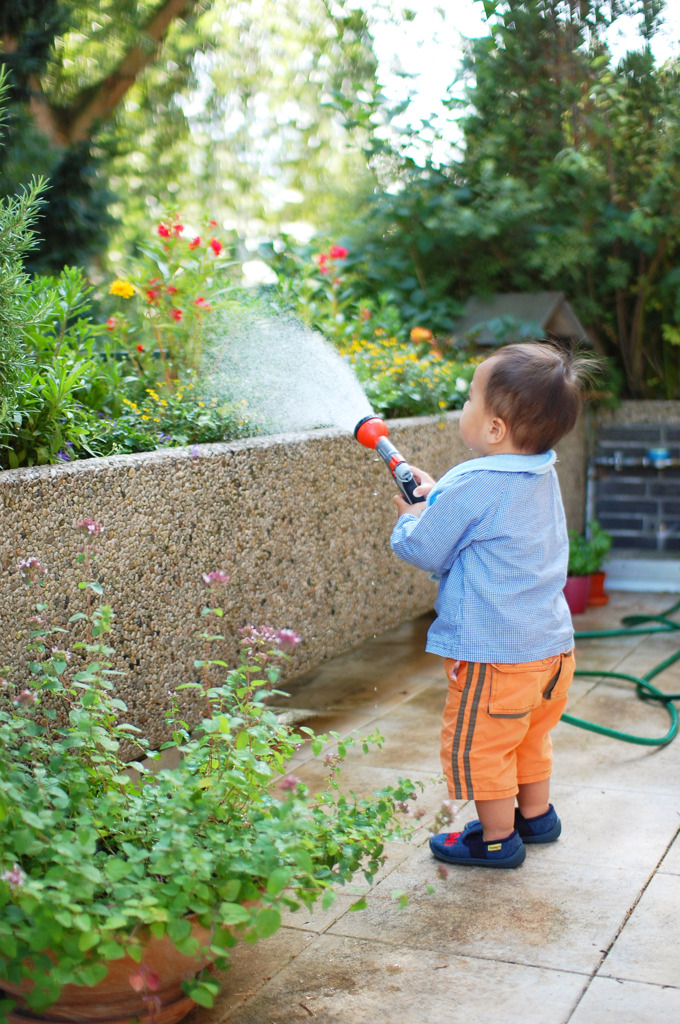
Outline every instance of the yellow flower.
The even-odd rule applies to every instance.
[[[135,291],[134,286],[128,282],[118,279],[116,279],[111,285],[109,291],[110,294],[127,299],[133,296]]]
[[[148,394],[152,397],[153,400],[158,401],[159,401],[159,397],[158,395],[153,389],[147,388],[146,390]]]
[[[162,399],[161,398],[160,403],[161,405],[166,407],[168,406],[168,402],[166,400]]]
[[[148,420],[152,418],[149,415],[143,414],[141,417],[142,420]]]

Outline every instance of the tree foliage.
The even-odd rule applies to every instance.
[[[0,14],[0,31],[12,85],[10,144],[0,166],[0,193],[11,194],[30,168],[49,175],[51,188],[41,227],[44,242],[31,267],[59,268],[65,263],[85,262],[103,248],[116,223],[125,223],[119,242],[147,234],[149,213],[161,217],[173,205],[199,222],[207,211],[241,235],[311,217],[320,221],[344,205],[348,212],[356,187],[369,192],[373,182],[357,141],[363,107],[354,95],[371,96],[375,91],[375,61],[364,15],[344,0],[162,0],[45,0],[19,0]]]
[[[16,0],[0,9],[1,56],[9,71],[10,93],[8,143],[0,167],[0,194],[12,194],[30,169],[48,176],[51,186],[40,227],[42,241],[31,261],[32,268],[59,268],[66,263],[85,262],[105,246],[105,229],[113,223],[108,209],[112,199],[104,169],[116,148],[113,133],[105,131],[110,120],[120,114],[121,103],[140,78],[164,56],[164,73],[176,89],[187,77],[192,50],[184,44],[183,32],[199,17],[210,0],[84,0],[74,3],[63,0]]]
[[[631,0],[617,3],[553,0],[485,2],[491,35],[471,41],[463,72],[467,82],[465,100],[450,103],[463,108],[461,157],[446,167],[420,166],[403,159],[397,181],[374,198],[371,221],[360,226],[355,237],[373,256],[383,247],[380,273],[373,270],[372,288],[389,291],[408,305],[426,304],[441,316],[430,325],[446,326],[469,295],[508,291],[562,290],[567,294],[597,344],[621,364],[629,395],[673,397],[680,395],[680,219],[680,97],[678,64],[655,65],[650,46],[665,10],[663,0]],[[603,33],[622,12],[643,13],[643,44],[614,67]]]

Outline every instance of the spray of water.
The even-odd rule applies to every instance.
[[[373,412],[349,361],[338,353],[319,333],[309,329],[292,317],[281,313],[241,310],[220,325],[209,348],[205,372],[208,392],[234,404],[244,403],[244,413],[267,432],[284,432],[336,425],[351,432],[360,419]]]

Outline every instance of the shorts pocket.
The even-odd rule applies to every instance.
[[[559,656],[559,663],[544,690],[542,695],[544,699],[549,700],[565,697],[573,679],[575,666],[575,660],[574,651],[572,650]]]
[[[546,677],[550,680],[559,669],[561,655],[535,662],[522,664],[492,664],[488,666],[491,673],[489,705],[488,709],[490,717],[503,718],[516,718],[523,717],[540,705],[546,685]]]
[[[444,662],[445,672],[451,688],[461,692],[465,689],[466,671],[467,663],[457,660],[445,657]]]

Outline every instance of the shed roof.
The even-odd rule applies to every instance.
[[[454,325],[454,337],[459,338],[474,332],[477,345],[495,345],[545,333],[549,331],[557,335],[583,339],[587,337],[587,332],[572,309],[563,292],[546,291],[527,293],[499,293],[486,297],[473,296],[466,304],[462,316]]]

